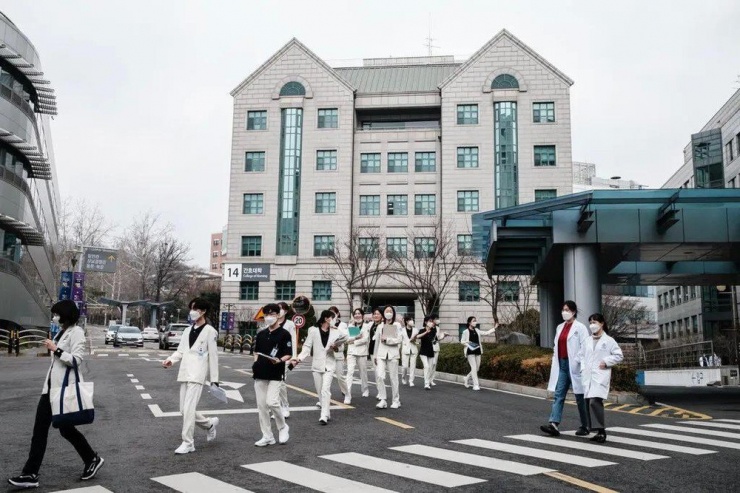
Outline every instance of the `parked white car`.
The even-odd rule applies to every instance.
[[[156,328],[150,327],[143,328],[142,335],[144,342],[148,341],[159,342],[159,332]]]

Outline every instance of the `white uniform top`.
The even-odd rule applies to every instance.
[[[623,360],[623,354],[621,349],[614,339],[603,333],[599,339],[593,339],[589,340],[583,345],[578,357],[581,367],[581,378],[584,391],[584,398],[598,398],[607,399],[610,386],[611,367]],[[602,362],[606,365],[605,369],[598,368]]]

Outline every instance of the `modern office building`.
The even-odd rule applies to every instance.
[[[223,232],[211,234],[210,253],[210,272],[219,274],[221,273],[222,257]]]
[[[224,247],[229,250],[229,261],[268,275],[223,282],[221,302],[253,307],[275,300],[292,300],[296,295],[305,294],[320,308],[335,304],[346,314],[349,310],[347,297],[323,274],[330,264],[325,256],[358,231],[358,251],[417,258],[435,254],[435,239],[429,236],[436,225],[451,225],[459,250],[469,250],[472,244],[471,213],[573,193],[573,175],[571,151],[570,90],[573,80],[504,29],[464,62],[449,56],[367,59],[357,67],[331,67],[297,40],[291,40],[233,90],[234,104],[228,232]],[[469,315],[477,315],[485,325],[493,318],[479,281],[460,276],[439,309],[443,325],[454,328]],[[385,275],[374,291],[373,304],[393,303],[401,313],[421,314],[421,308],[412,291]],[[507,301],[520,296],[517,283],[507,285]],[[352,305],[365,304],[354,294]]]
[[[59,202],[49,121],[49,115],[57,115],[54,91],[42,70],[38,53],[31,42],[10,19],[0,12],[0,246],[0,329],[41,327],[48,328],[50,320],[49,308],[56,297],[56,278],[58,273],[54,271],[58,229],[57,222]]]
[[[684,149],[684,163],[665,184],[662,188],[740,188],[740,89],[732,96],[691,139]],[[728,335],[733,327],[738,325],[738,305],[737,286],[668,286],[658,288],[658,319],[661,341],[668,345],[712,339],[721,334]]]
[[[609,178],[605,178],[596,176],[596,163],[581,162],[573,161],[573,172],[574,176],[573,189],[574,193],[591,190],[606,189],[645,189],[649,187],[632,180],[625,179],[620,176],[614,176]]]

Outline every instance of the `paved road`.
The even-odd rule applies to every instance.
[[[206,444],[204,431],[196,429],[196,452],[183,457],[172,454],[180,442],[181,419],[177,414],[179,390],[175,370],[163,370],[158,363],[166,354],[150,342],[145,349],[117,349],[102,344],[102,329],[96,329],[94,340],[95,354],[85,361],[86,376],[96,382],[96,422],[83,430],[91,443],[108,462],[90,485],[77,480],[83,466],[74,452],[52,429],[45,463],[41,473],[42,491],[117,492],[205,492],[394,491],[405,492],[446,490],[451,486],[462,492],[505,491],[583,491],[576,483],[620,491],[731,491],[740,478],[740,412],[721,408],[714,420],[694,422],[607,411],[608,425],[615,428],[605,446],[594,446],[582,439],[569,436],[548,440],[539,433],[538,426],[545,421],[551,404],[545,400],[490,390],[474,392],[456,384],[440,382],[432,391],[424,391],[418,379],[416,388],[401,388],[402,409],[375,410],[375,399],[357,397],[350,408],[337,403],[328,427],[319,426],[312,379],[307,364],[290,374],[291,440],[287,445],[257,448],[252,443],[260,438],[248,356],[221,354],[221,379],[233,398],[223,406],[204,393],[199,409],[221,418],[217,441]],[[31,357],[11,358],[0,358],[0,420],[2,472],[6,477],[18,471],[27,455],[35,407],[48,359]],[[575,406],[566,406],[564,431],[577,427]],[[335,386],[334,399],[341,397]]]

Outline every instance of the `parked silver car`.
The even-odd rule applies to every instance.
[[[107,345],[114,342],[115,337],[116,333],[121,326],[122,325],[113,325],[109,326],[105,336],[105,344]]]
[[[141,331],[138,327],[130,326],[123,326],[118,329],[113,343],[114,347],[125,346],[143,347],[143,339]]]
[[[161,333],[160,336],[159,349],[167,350],[171,348],[176,348],[179,344],[184,330],[189,327],[189,324],[177,323],[172,323],[167,325],[166,330]]]

